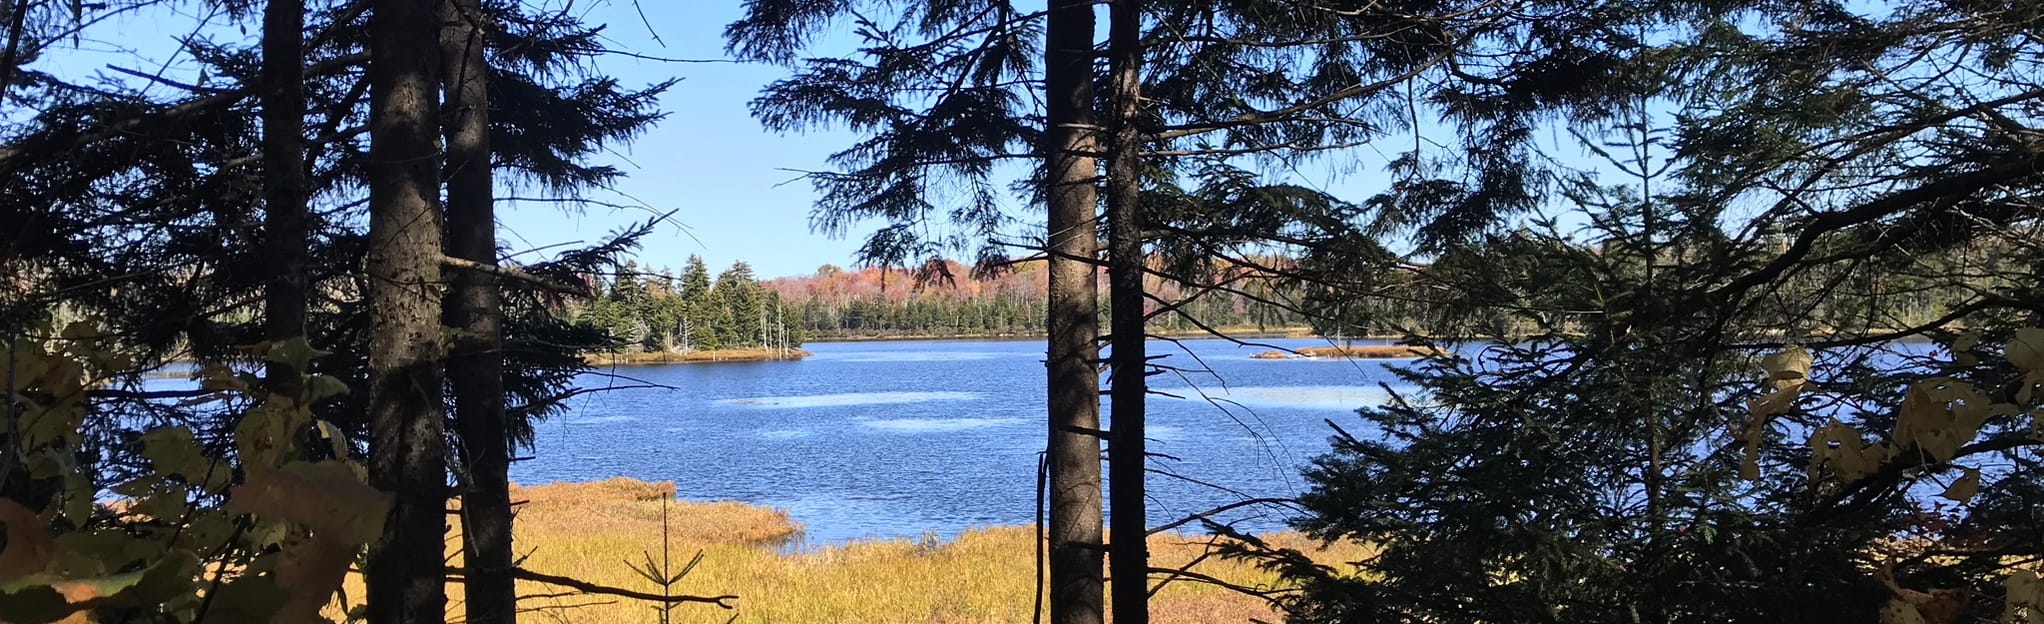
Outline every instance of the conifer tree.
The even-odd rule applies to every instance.
[[[288,3],[272,3],[266,18],[299,17],[306,27],[267,28],[263,49],[301,35],[301,53],[267,53],[260,69],[252,41],[194,38],[185,49],[207,78],[203,85],[166,89],[176,83],[76,85],[40,71],[10,72],[12,97],[33,99],[35,113],[17,116],[0,134],[0,176],[13,191],[0,203],[0,221],[20,236],[0,256],[8,281],[29,286],[2,301],[9,330],[47,319],[55,306],[100,319],[140,361],[131,376],[175,353],[209,363],[245,363],[245,347],[272,335],[264,325],[292,325],[291,311],[268,316],[255,308],[304,298],[301,330],[310,345],[333,353],[311,361],[312,369],[356,390],[312,406],[351,440],[371,439],[368,414],[391,415],[391,350],[369,348],[374,332],[388,348],[392,281],[364,276],[365,255],[376,249],[375,271],[403,268],[413,289],[443,283],[454,249],[425,251],[412,237],[422,232],[383,227],[372,237],[364,229],[367,205],[388,208],[388,195],[363,202],[365,187],[388,190],[392,163],[367,157],[363,138],[380,119],[364,68],[372,53],[371,2],[317,3],[292,12]],[[627,138],[659,117],[649,106],[664,84],[638,91],[575,71],[601,52],[593,29],[557,12],[524,13],[518,5],[486,4],[496,34],[484,46],[503,72],[488,87],[503,114],[490,121],[489,153],[506,179],[527,180],[567,197],[615,178],[617,171],[585,162],[606,143]],[[601,244],[512,270],[525,278],[505,290],[505,342],[506,434],[513,442],[530,444],[529,420],[556,410],[584,363],[576,351],[601,339],[548,314],[573,274],[604,270],[645,231],[637,227]],[[205,439],[225,439],[235,422],[130,398],[104,402],[91,426],[115,436],[132,434],[138,423],[181,418]],[[297,225],[265,223],[266,213],[288,218],[288,202],[261,191],[290,191],[289,172],[302,166],[303,221]],[[274,73],[290,73],[305,105],[293,120],[287,98],[271,93]],[[301,285],[273,281],[288,262],[269,262],[281,249],[302,259]],[[407,168],[407,196],[435,199],[442,171],[408,157],[434,170],[421,196]],[[134,10],[153,3],[81,4],[81,12]],[[422,98],[438,103],[441,68],[433,66]],[[109,467],[135,461],[134,448],[110,447]],[[428,114],[423,144],[432,147],[444,119]],[[409,43],[430,48],[405,62],[434,62],[435,38]],[[442,503],[434,502],[431,552],[438,552]],[[421,8],[428,38],[439,28],[434,5]],[[431,562],[399,573],[443,575],[435,556]],[[441,446],[442,437],[415,435],[413,450]],[[414,362],[434,341],[405,341]],[[424,614],[423,601],[382,600]],[[294,151],[302,152],[301,166],[269,155]],[[403,237],[401,262],[382,242]],[[211,555],[227,562],[246,554],[224,549]],[[104,17],[87,13],[77,27],[90,28]],[[434,494],[426,488],[409,490],[421,500]],[[362,295],[371,290],[381,302],[373,306]],[[360,446],[331,452],[363,454]]]
[[[1290,552],[1276,557],[1307,589],[1291,604],[1294,620],[1769,622],[1786,621],[1962,621],[1993,618],[2011,604],[2010,562],[2037,556],[2035,518],[2010,513],[2038,505],[2032,423],[2014,415],[2035,398],[2016,393],[2027,346],[2019,337],[2040,308],[2033,288],[2035,237],[2038,144],[2023,137],[2038,119],[2036,76],[2012,69],[2033,63],[2044,49],[2000,38],[2010,7],[1957,11],[1939,2],[1869,8],[1843,3],[1701,7],[1695,15],[1635,14],[1630,31],[1688,35],[1611,48],[1610,62],[1628,80],[1591,91],[1612,105],[1575,108],[1553,118],[1601,161],[1593,171],[1548,170],[1540,178],[1569,217],[1443,246],[1405,288],[1440,312],[1425,323],[1437,338],[1477,340],[1462,356],[1427,362],[1403,374],[1416,396],[1368,411],[1310,471],[1305,528],[1319,536],[1388,545],[1365,568],[1317,569]],[[1491,201],[1457,184],[1396,185],[1379,203],[1441,202],[1448,211]],[[1907,440],[1911,420],[1975,409],[1976,428]],[[1941,303],[1909,320],[1893,312],[1930,294]],[[1465,108],[1477,125],[1513,119],[1497,108]],[[1948,405],[1936,393],[1977,383],[1982,392]],[[2005,481],[1981,478],[1981,465],[2015,466]],[[1454,166],[1437,179],[1472,176]]]
[[[682,276],[679,294],[684,306],[683,311],[685,342],[688,349],[715,349],[720,347],[715,328],[717,306],[712,302],[711,295],[712,284],[710,275],[704,263],[699,256],[691,255],[687,261]]]
[[[1092,17],[1089,5],[1058,2],[1044,12],[1027,12],[1010,3],[943,2],[885,7],[896,14],[862,28],[860,58],[797,60],[810,39],[836,21],[856,15],[852,3],[795,0],[749,2],[745,16],[725,30],[730,50],[741,57],[798,66],[794,76],[771,84],[752,109],[769,130],[788,132],[840,124],[867,136],[831,158],[840,171],[811,177],[820,195],[813,224],[826,233],[841,234],[863,219],[884,221],[859,252],[862,262],[896,268],[940,255],[943,250],[975,246],[998,231],[1004,220],[994,175],[997,162],[1030,158],[1042,174],[1026,195],[1047,205],[1048,217],[1039,247],[1055,266],[1047,300],[1049,380],[1048,449],[1051,622],[1086,624],[1102,620],[1101,530],[1097,378],[1097,300],[1091,263],[1095,251],[1092,116]],[[1046,68],[1043,112],[1028,108],[1038,67]]]
[[[304,49],[304,0],[271,0],[265,4],[262,32],[262,95],[263,107],[264,235],[265,257],[274,274],[264,293],[265,340],[279,343],[304,336],[308,301],[306,254],[310,242],[304,135],[306,106],[303,90]],[[279,395],[297,396],[290,383],[308,372],[287,370],[288,364],[270,363],[265,379]]]
[[[762,322],[764,311],[758,285],[749,266],[740,260],[719,275],[708,297],[719,310],[717,332],[720,343],[726,348],[763,347],[762,341],[764,326]]]
[[[372,8],[370,25],[371,159],[367,271],[370,281],[369,406],[371,483],[396,497],[381,540],[372,546],[365,571],[369,622],[376,624],[428,624],[445,621],[445,574],[441,563],[447,494],[442,386],[445,340],[440,318],[443,293],[440,276],[442,214],[439,199],[439,76],[438,23],[432,0],[378,0]]]
[[[448,256],[478,264],[478,268],[454,272],[443,312],[451,334],[447,364],[459,449],[463,545],[465,621],[476,624],[509,624],[517,619],[509,471],[513,442],[506,423],[505,359],[503,354],[504,306],[498,277],[488,269],[497,267],[494,173],[490,144],[488,32],[492,30],[479,0],[439,0],[437,10],[444,116],[447,249]]]

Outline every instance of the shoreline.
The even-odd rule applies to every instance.
[[[808,342],[854,343],[861,342],[933,341],[963,340],[980,341],[1022,341],[1043,340],[1040,334],[995,333],[991,334],[921,334],[899,335],[821,335],[812,337]],[[1218,332],[1232,338],[1245,339],[1268,339],[1279,338],[1294,339],[1325,338],[1311,332],[1311,328],[1303,326],[1258,328],[1252,327],[1231,327],[1217,328]],[[1221,338],[1203,330],[1192,330],[1153,331],[1151,336],[1163,338]],[[1398,340],[1398,335],[1348,337],[1349,340]]]
[[[615,353],[598,353],[584,354],[583,358],[590,366],[619,366],[737,362],[794,361],[813,355],[806,350],[796,349],[724,349],[671,352]]]

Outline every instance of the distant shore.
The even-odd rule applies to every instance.
[[[648,365],[661,364],[768,361],[781,361],[798,360],[811,356],[810,352],[800,349],[713,349],[708,350],[674,351],[627,353],[593,353],[584,355],[584,359],[593,366]]]
[[[981,333],[977,334],[909,334],[823,335],[813,336],[810,342],[868,342],[958,340],[1041,340],[1043,335],[1035,333]],[[1320,338],[1310,327],[1251,327],[1216,327],[1217,332],[1232,338],[1245,339],[1295,338]],[[1212,336],[1208,331],[1198,329],[1168,330],[1152,329],[1152,335],[1170,338],[1198,338]],[[1399,336],[1379,336],[1351,337],[1350,340],[1396,340]]]

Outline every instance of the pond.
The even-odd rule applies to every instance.
[[[661,385],[597,392],[575,398],[566,413],[537,425],[534,458],[514,465],[512,479],[521,483],[594,480],[617,476],[675,482],[681,499],[730,500],[787,509],[813,543],[872,537],[950,536],[974,526],[1032,523],[1036,512],[1037,459],[1046,438],[1043,345],[1040,341],[904,341],[809,344],[813,356],[801,361],[611,367],[582,381],[597,386]],[[1290,497],[1303,491],[1300,469],[1327,448],[1328,419],[1349,426],[1355,409],[1386,400],[1380,384],[1397,383],[1387,367],[1409,360],[1268,360],[1249,357],[1270,347],[1238,345],[1222,340],[1153,341],[1150,352],[1181,371],[1152,377],[1153,389],[1173,395],[1152,397],[1148,425],[1153,468],[1170,474],[1152,474],[1150,520],[1155,524],[1247,497]],[[1242,529],[1280,529],[1284,520],[1263,509],[1236,515]],[[1258,340],[1254,342],[1293,348],[1328,344],[1323,339]]]

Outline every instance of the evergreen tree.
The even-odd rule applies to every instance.
[[[607,327],[619,344],[630,350],[657,350],[658,334],[652,324],[652,298],[644,281],[644,275],[635,260],[630,260],[612,279],[604,298],[607,308]]]
[[[792,77],[773,83],[753,105],[753,113],[771,130],[786,132],[839,124],[867,136],[831,158],[840,171],[811,177],[819,193],[816,227],[836,235],[865,218],[885,221],[858,252],[863,262],[893,268],[937,257],[943,249],[976,245],[997,232],[1004,221],[992,176],[1000,160],[1029,158],[1041,163],[1025,194],[1048,207],[1042,245],[1055,277],[1047,295],[1049,381],[1050,620],[1057,624],[1094,624],[1102,619],[1099,440],[1081,432],[1098,429],[1096,292],[1089,261],[1095,250],[1092,136],[1092,7],[1058,0],[1040,14],[1020,10],[1011,2],[870,3],[889,12],[880,23],[863,16],[857,3],[802,0],[748,2],[745,17],[725,29],[730,50],[744,58],[794,65],[810,39],[839,19],[858,19],[862,43],[858,57],[804,60]],[[1032,91],[1038,67],[1043,67],[1043,93]],[[1040,117],[1029,103],[1043,102]]]
[[[370,23],[371,148],[369,253],[365,268],[370,283],[369,404],[369,477],[376,488],[397,494],[380,540],[371,547],[364,573],[369,609],[367,620],[375,624],[428,624],[445,621],[445,575],[442,560],[447,494],[442,383],[445,352],[440,271],[442,214],[439,199],[438,21],[428,3],[415,0],[377,0]]]
[[[443,124],[446,194],[446,250],[450,257],[475,263],[474,268],[455,272],[444,306],[445,325],[451,329],[447,368],[459,446],[463,547],[466,622],[474,624],[509,624],[516,620],[517,604],[514,576],[513,517],[508,474],[514,443],[507,425],[502,287],[495,272],[498,255],[494,186],[496,178],[491,154],[489,85],[492,80],[488,55],[486,17],[479,0],[438,0],[440,74],[446,114]]]
[[[264,339],[278,343],[305,336],[308,303],[306,253],[310,243],[307,175],[303,140],[306,109],[304,87],[304,0],[270,0],[265,4],[262,34],[262,102],[264,193],[264,241],[267,264],[275,273],[264,292]],[[307,371],[287,370],[287,364],[269,363],[265,377],[278,395],[297,396],[289,381],[301,378]]]
[[[670,269],[662,267],[650,307],[648,323],[653,334],[648,350],[660,350],[685,349],[680,331],[684,323],[687,311],[685,301],[678,291],[678,286]]]
[[[1382,554],[1356,570],[1317,569],[1291,553],[1274,556],[1307,590],[1290,604],[1296,621],[1597,621],[1708,622],[1988,620],[2003,612],[2012,562],[2040,556],[2036,517],[2010,512],[2041,504],[2032,423],[2016,414],[2034,400],[2016,382],[2028,360],[2018,329],[2035,322],[2038,299],[2034,236],[2039,144],[2022,136],[2038,119],[2036,74],[2011,69],[2036,63],[2044,48],[2001,38],[2012,8],[1909,2],[1875,8],[1823,2],[1704,13],[1700,23],[1646,22],[1643,31],[1694,35],[1635,46],[1619,58],[1641,90],[1609,90],[1617,105],[1566,117],[1600,169],[1544,176],[1581,232],[1542,222],[1443,248],[1407,289],[1431,303],[1435,338],[1483,339],[1460,356],[1432,361],[1404,373],[1414,396],[1374,410],[1310,470],[1305,528],[1319,536],[1385,545]],[[1977,428],[1915,435],[1909,422],[1972,411]],[[1401,186],[1379,201],[1442,201],[1423,186]],[[1920,305],[1929,292],[1944,303],[1913,321],[1881,312]],[[1942,343],[1932,356],[1899,340],[1919,335]],[[1982,477],[1982,466],[2010,467],[2001,480]],[[1480,199],[1454,191],[1444,209]]]
[[[683,310],[682,314],[685,349],[718,349],[721,345],[716,330],[718,305],[713,302],[711,295],[711,278],[704,263],[699,256],[690,255],[682,274],[679,295]]]
[[[230,37],[189,39],[184,50],[206,78],[201,88],[166,90],[107,80],[87,87],[35,69],[5,72],[9,104],[26,104],[0,134],[0,184],[16,190],[0,201],[0,227],[19,234],[0,256],[8,281],[29,286],[0,302],[9,335],[18,335],[59,307],[101,319],[141,363],[114,375],[128,380],[173,352],[208,363],[246,362],[244,347],[276,334],[262,327],[293,325],[290,288],[303,288],[303,333],[311,345],[334,352],[310,365],[356,391],[314,404],[312,411],[354,440],[373,440],[379,462],[392,453],[411,452],[404,478],[444,484],[447,471],[425,476],[444,437],[420,434],[433,418],[414,391],[440,384],[393,385],[397,375],[428,375],[440,340],[439,302],[402,298],[401,288],[424,292],[457,276],[441,267],[477,252],[418,245],[422,215],[413,202],[404,228],[391,227],[393,170],[403,169],[403,195],[435,204],[441,174],[428,157],[368,158],[364,135],[391,130],[387,106],[407,112],[404,141],[378,140],[375,151],[432,146],[445,119],[417,108],[440,101],[443,69],[436,64],[439,20],[432,7],[405,3],[389,12],[351,3],[315,3],[294,11],[288,3],[271,3],[266,18],[301,17],[305,28],[266,27],[263,63],[257,63],[257,45]],[[591,155],[659,118],[649,107],[663,85],[632,91],[607,78],[581,78],[602,47],[573,16],[513,4],[483,3],[491,33],[483,49],[494,62],[488,153],[501,179],[539,182],[566,195],[614,179],[617,170],[585,163]],[[506,410],[509,438],[530,443],[529,419],[556,411],[583,363],[576,352],[602,339],[547,314],[562,296],[577,297],[570,276],[608,268],[645,230],[636,227],[592,248],[563,252],[553,261],[503,269],[514,278],[505,295]],[[408,487],[403,531],[414,544],[430,519],[432,549],[382,547],[379,558],[433,554],[429,565],[372,563],[372,586],[410,577],[439,597],[444,570],[438,555],[445,508],[432,487]],[[90,426],[117,438],[168,418],[190,423],[201,439],[227,440],[237,421],[201,410],[124,397],[96,403]],[[148,3],[80,4],[81,21],[67,13],[61,28],[90,28],[109,15]],[[424,615],[428,592],[406,590],[412,599],[379,599],[379,607]],[[369,45],[395,11],[412,31],[400,42]],[[401,449],[379,436],[398,417],[417,426]],[[291,116],[286,85],[263,75],[291,74],[305,112]],[[407,73],[405,103],[386,98],[391,68]],[[108,446],[107,466],[134,465],[133,445]],[[247,561],[238,547],[208,550],[212,562]],[[315,209],[292,225],[289,193]],[[60,25],[39,1],[34,28]],[[286,303],[267,319],[251,302]],[[288,52],[287,33],[304,36],[297,54]],[[433,308],[432,319],[420,327],[418,303]],[[391,463],[377,463],[378,480],[391,479]],[[299,187],[281,170],[305,168]],[[365,63],[373,53],[386,60],[365,74]],[[49,55],[25,54],[10,60],[27,64]],[[292,151],[302,152],[302,166],[288,164]],[[417,185],[419,171],[427,171],[424,195]],[[494,240],[483,253],[494,264]]]
[[[764,321],[766,310],[759,286],[749,266],[741,260],[719,275],[710,293],[710,298],[719,309],[717,332],[720,343],[726,348],[764,347],[763,341],[765,326]]]

